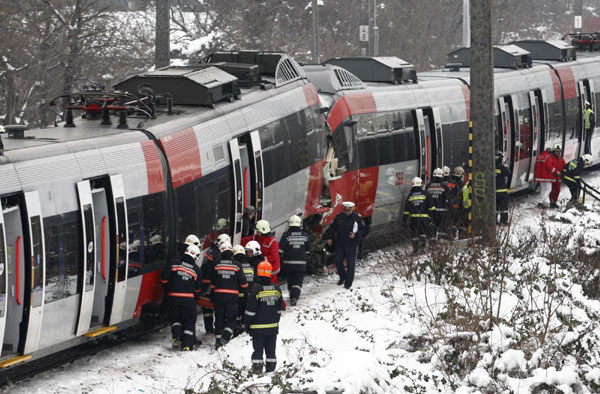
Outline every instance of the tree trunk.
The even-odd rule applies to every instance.
[[[156,29],[155,52],[155,67],[158,68],[169,66],[170,62],[170,0],[156,0]]]
[[[7,69],[6,74],[6,116],[4,120],[4,125],[10,125],[16,123],[15,116],[17,111],[16,106],[17,108],[16,96],[17,96],[15,80],[15,72],[11,70]]]

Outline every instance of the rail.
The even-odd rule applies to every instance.
[[[584,181],[580,180],[582,187],[583,192],[582,199],[582,203],[585,203],[586,194],[588,194],[593,198],[598,201],[600,201],[600,191],[599,191],[588,184]]]

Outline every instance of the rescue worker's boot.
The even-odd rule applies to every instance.
[[[173,338],[172,341],[172,349],[175,350],[180,350],[181,348],[181,341],[179,339],[175,338]]]
[[[296,306],[297,304],[297,299],[292,297],[291,299],[290,297],[290,303],[292,306]]]
[[[272,372],[274,371],[276,366],[276,362],[271,362],[267,361],[266,364],[265,371],[268,372]]]
[[[261,374],[263,371],[263,363],[253,363],[252,366],[252,372],[256,374]]]
[[[419,242],[418,238],[413,238],[412,241],[413,252],[416,254],[419,250]]]

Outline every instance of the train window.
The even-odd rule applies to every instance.
[[[516,97],[518,108],[519,145],[519,158],[522,159],[528,158],[531,146],[531,124],[529,104],[529,99],[527,95],[520,95]]]
[[[44,269],[43,265],[44,251],[42,247],[42,233],[41,220],[40,216],[31,217],[32,245],[33,247],[32,270],[32,306],[34,307],[41,306],[43,301]]]
[[[375,123],[372,114],[365,114],[358,117],[357,132],[357,136],[360,138],[364,136],[371,135],[375,134]]]
[[[143,257],[141,258],[143,265],[154,264],[158,264],[163,265],[166,259],[166,217],[167,207],[165,206],[164,191],[150,195],[142,196],[143,210],[143,224],[142,231],[145,242],[142,242],[143,250]],[[193,189],[189,183],[192,198],[190,201],[192,206],[194,205],[193,194]],[[185,211],[182,216],[186,216]]]
[[[7,267],[5,259],[4,236],[3,226],[4,225],[0,224],[0,318],[5,316],[6,312],[4,307],[6,286],[5,280],[6,270],[7,272]]]
[[[306,134],[300,113],[293,113],[283,119],[282,126],[286,133],[286,148],[285,150],[289,152],[288,161],[290,162],[290,166],[288,175],[292,174],[306,167]]]
[[[377,134],[386,133],[388,133],[390,129],[389,124],[389,118],[387,113],[380,113],[378,114],[377,114],[375,119],[376,131]]]
[[[396,111],[391,114],[391,129],[392,131],[403,130],[404,128],[404,116],[403,112],[399,111]]]
[[[127,251],[126,236],[125,214],[124,199],[120,197],[116,199],[116,206],[118,218],[117,243],[119,246],[117,258],[118,265],[117,274],[117,282],[124,281],[126,276],[126,255]]]
[[[177,200],[179,212],[178,219],[178,233],[181,239],[185,239],[188,234],[196,234],[198,230],[197,225],[198,221],[196,211],[196,201],[194,193],[194,187],[192,183],[188,183],[183,185],[176,189]]]
[[[128,278],[136,277],[142,273],[143,249],[143,245],[144,239],[143,234],[142,211],[141,196],[127,200],[129,236],[128,255]]]
[[[85,291],[89,291],[93,290],[94,282],[94,269],[95,249],[94,228],[92,207],[91,204],[83,205],[83,210],[85,230],[85,243],[84,248],[87,255],[87,270],[84,274],[85,276],[84,281],[85,287]]]
[[[72,296],[78,293],[77,281],[79,269],[79,263],[82,258],[82,251],[83,245],[79,230],[78,219],[78,212],[70,212],[64,214],[45,218],[44,223],[44,229],[46,253],[46,280],[45,303],[48,303]]]

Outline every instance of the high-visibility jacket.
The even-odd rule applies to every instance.
[[[251,264],[250,264],[249,260],[245,254],[235,254],[233,257],[234,262],[238,264],[242,269],[248,285],[248,290],[252,287],[254,283],[255,274],[255,270]],[[240,291],[239,297],[244,297],[245,293]]]
[[[262,277],[258,277],[256,282],[250,291],[248,298],[247,306],[244,315],[244,324],[248,330],[251,336],[272,336],[278,334],[280,316],[283,309],[283,300],[280,288],[276,284],[271,284],[269,278]]]
[[[595,117],[593,112],[591,108],[586,108],[584,112],[584,121],[585,121],[584,125],[586,130],[588,130],[594,128],[595,124]]]
[[[233,260],[233,252],[229,251],[226,251],[221,254],[221,260],[219,264],[214,267],[211,283],[211,292],[212,290],[214,300],[225,301],[237,300],[239,297],[239,293],[245,291],[248,287],[248,285],[243,270],[239,264]]]
[[[429,211],[443,212],[447,210],[447,204],[448,186],[444,183],[442,179],[438,177],[433,177],[431,182],[427,186],[425,190],[426,195],[429,203],[428,208]]]
[[[555,166],[555,156],[548,150],[546,150],[539,155],[538,155],[536,159],[536,163],[534,169],[536,182],[556,182],[559,173]]]
[[[194,303],[196,298],[200,297],[201,283],[201,274],[200,269],[195,263],[192,257],[186,255],[181,259],[172,259],[169,263],[165,265],[161,273],[161,282],[166,285],[167,296],[170,302],[190,302]]]
[[[503,165],[501,160],[497,160],[495,169],[496,179],[496,193],[506,193],[508,190],[509,175],[510,176],[508,168],[504,165]]]
[[[284,234],[283,234],[279,243],[279,251],[283,265],[289,271],[305,272],[306,268],[306,260],[311,251],[311,244],[309,234],[298,226],[290,227]]]
[[[562,173],[562,177],[565,182],[579,183],[581,178],[582,173],[584,168],[584,163],[583,158],[580,157],[569,162],[563,169]]]
[[[462,178],[454,175],[453,174],[446,184],[448,188],[448,193],[447,197],[448,203],[448,209],[453,210],[460,209],[462,197],[462,191],[463,183]]]
[[[429,205],[427,196],[423,190],[420,186],[412,187],[411,191],[406,200],[404,206],[404,218],[416,219],[420,218],[429,220],[430,218],[428,207]]]

